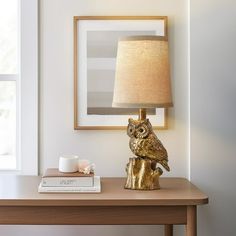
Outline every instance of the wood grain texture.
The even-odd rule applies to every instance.
[[[165,234],[163,235],[168,236],[173,236],[173,225],[171,224],[166,224],[165,227],[164,232],[165,230]]]
[[[16,176],[4,175],[0,177],[0,206],[117,206],[139,206],[184,205],[195,205],[206,204],[208,201],[208,197],[186,179],[182,178],[160,178],[160,183],[161,189],[152,191],[130,190],[124,189],[126,178],[101,178],[102,188],[102,193],[86,193],[58,194],[52,193],[42,194],[38,193],[38,186],[41,180],[41,177],[33,176]]]
[[[186,236],[197,236],[196,206],[199,204],[205,204],[208,200],[207,196],[205,195],[187,180],[182,178],[161,178],[160,183],[163,189],[152,191],[145,191],[125,190],[123,187],[125,182],[125,178],[102,178],[102,193],[90,194],[39,194],[36,189],[42,177],[24,176],[12,176],[6,175],[0,177],[0,224],[11,225],[11,224],[30,225],[152,225],[165,224],[165,236],[173,236],[173,224],[186,224]]]
[[[78,49],[78,44],[77,46],[78,39],[77,24],[78,20],[75,16],[74,18],[73,23],[74,39],[73,37],[74,52],[73,56],[74,58],[74,65],[73,63],[74,71],[74,127],[75,131],[78,125],[78,78],[77,80],[78,72],[78,57],[77,53]]]
[[[177,205],[175,206],[195,205],[199,205],[208,203],[208,197],[186,179],[182,178],[160,178],[160,183],[161,189],[152,191],[130,190],[124,189],[126,178],[101,178],[102,188],[102,193],[93,193],[85,194],[87,193],[58,194],[52,193],[42,194],[38,193],[38,186],[41,180],[41,177],[33,176],[18,176],[2,175],[0,178],[0,206],[170,206]]]
[[[0,224],[23,224],[56,225],[60,224],[71,225],[139,225],[144,225],[173,224],[186,224],[187,217],[186,212],[186,206],[158,206],[154,207],[148,206],[89,206],[85,207],[81,206],[77,207],[45,206],[41,207],[31,206],[24,206],[16,207],[0,207]]]
[[[197,236],[197,211],[196,206],[187,206],[187,219],[186,232],[186,236]]]

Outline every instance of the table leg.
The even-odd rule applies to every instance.
[[[186,236],[197,236],[197,211],[196,206],[187,206],[187,219],[186,232]]]
[[[169,224],[165,225],[165,236],[173,236],[173,225],[172,224]]]

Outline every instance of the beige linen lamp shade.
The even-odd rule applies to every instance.
[[[172,101],[170,81],[170,74],[168,52],[168,42],[164,37],[156,36],[132,36],[130,37],[121,38],[118,43],[117,59],[116,64],[115,87],[114,85],[113,107],[136,108],[163,107],[167,107],[172,106]]]

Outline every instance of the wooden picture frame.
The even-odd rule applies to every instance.
[[[168,39],[167,26],[168,17],[164,16],[75,16],[74,19],[74,130],[109,130],[126,129],[129,117],[137,118],[133,115],[134,111],[132,109],[128,110],[123,109],[115,110],[109,106],[112,94],[111,85],[113,81],[111,75],[114,75],[115,68],[114,67],[115,58],[114,54],[118,40],[118,36],[135,35],[158,35]],[[167,108],[159,108],[151,110],[148,116],[155,129],[167,129]],[[106,91],[99,91],[100,86]],[[103,82],[102,84],[96,77],[100,78]],[[107,76],[110,80],[103,81]],[[99,66],[106,67],[101,69]],[[107,86],[109,88],[103,88]]]

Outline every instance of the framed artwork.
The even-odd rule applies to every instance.
[[[138,113],[138,109],[122,108],[112,108],[113,90],[114,84],[117,46],[119,38],[124,36],[145,35],[156,35],[167,38],[167,16],[75,16],[74,19],[74,130],[90,129],[122,129],[127,127],[128,118],[132,117],[137,119]],[[154,109],[147,109],[148,117],[155,128],[160,129],[167,129],[167,109],[162,108]]]

